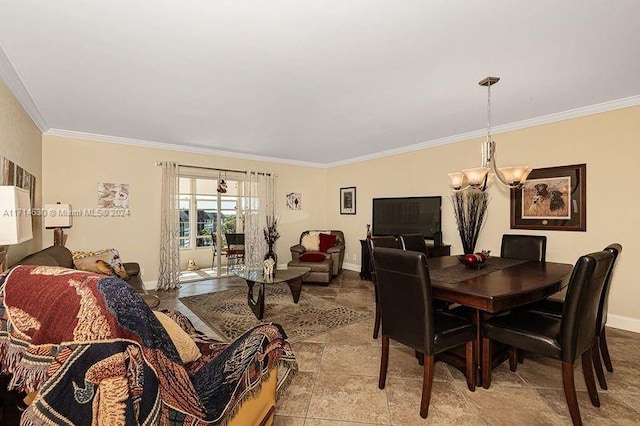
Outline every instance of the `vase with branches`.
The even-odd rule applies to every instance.
[[[277,264],[277,256],[273,249],[273,247],[276,241],[280,236],[280,235],[277,229],[277,224],[278,220],[276,216],[266,215],[266,223],[267,227],[263,229],[264,238],[268,246],[268,251],[264,257],[265,260],[269,258],[273,259]]]
[[[451,196],[457,223],[459,234],[462,242],[464,253],[467,254],[474,253],[475,248],[479,234],[482,228],[489,200],[487,192],[478,191],[464,191],[458,192]]]

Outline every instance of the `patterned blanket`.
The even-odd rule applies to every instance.
[[[280,391],[296,369],[296,362],[284,332],[278,324],[264,324],[251,329],[231,344],[214,343],[196,334],[186,318],[182,318],[183,328],[192,332],[203,356],[191,365],[184,366],[173,343],[150,309],[133,289],[120,279],[58,267],[30,266],[16,266],[0,278],[0,297],[4,298],[2,327],[0,331],[0,369],[12,377],[9,387],[28,392],[38,391],[36,398],[22,415],[21,425],[64,424],[74,425],[89,424],[119,425],[154,424],[224,424],[243,400],[257,393],[272,367],[280,365],[284,371],[279,384]]]

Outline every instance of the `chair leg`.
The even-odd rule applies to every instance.
[[[476,367],[474,363],[474,353],[475,343],[473,340],[466,343],[465,350],[466,377],[468,388],[471,392],[475,392],[476,376]]]
[[[593,406],[600,407],[600,403],[595,382],[592,366],[591,348],[589,348],[581,355],[582,361],[583,373],[588,392],[591,402]]]
[[[432,388],[434,369],[434,355],[425,355],[423,382],[421,403],[420,410],[420,415],[422,418],[426,418],[428,414]]]
[[[600,334],[600,347],[603,360],[606,368],[610,372],[614,372],[607,344],[605,331],[605,327],[603,327]]]
[[[509,346],[509,363],[510,371],[515,372],[517,371],[518,357],[518,352],[519,352],[517,348],[513,346]]]
[[[582,426],[582,422],[578,405],[576,391],[575,389],[573,364],[562,361],[562,368],[563,386],[567,403],[570,413],[573,425],[578,426]]]
[[[378,338],[381,322],[380,304],[376,301],[375,308],[375,315],[374,326],[373,339],[377,339]]]
[[[517,360],[519,364],[523,364],[525,359],[524,351],[522,350],[518,350],[517,356]]]
[[[414,350],[416,359],[418,360],[419,365],[423,366],[424,364],[424,355],[423,353],[416,350]]]
[[[374,288],[375,306],[375,313],[374,326],[373,339],[377,339],[379,333],[381,321],[381,308],[379,300],[378,289],[377,284],[374,276],[373,281]]]
[[[492,365],[491,346],[491,341],[488,337],[483,337],[482,340],[482,385],[484,389],[489,389],[491,382]]]
[[[602,389],[607,390],[607,385],[602,364],[600,358],[600,353],[599,338],[594,336],[593,344],[591,348],[591,355],[593,363],[593,367],[600,386]]]
[[[381,342],[382,340],[382,351],[380,368],[379,379],[379,389],[383,389],[385,388],[388,363],[389,351],[389,340],[388,336],[382,335]]]

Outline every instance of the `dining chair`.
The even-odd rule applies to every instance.
[[[427,418],[433,380],[435,355],[466,343],[466,378],[469,391],[475,391],[474,345],[477,328],[468,320],[445,312],[435,310],[432,303],[431,284],[425,255],[423,253],[378,247],[373,249],[373,255],[377,278],[382,315],[384,319],[382,323],[382,348],[379,381],[379,388],[384,390],[389,356],[389,340],[391,339],[408,346],[423,354],[423,380],[420,417]]]
[[[234,267],[239,264],[244,263],[245,253],[245,235],[242,233],[225,233],[225,237],[227,242],[227,250],[226,254],[227,260],[227,274],[230,268]]]
[[[498,342],[524,350],[560,360],[562,364],[563,389],[573,424],[582,425],[575,389],[573,363],[581,356],[583,372],[589,396],[592,404],[599,407],[600,403],[593,375],[591,350],[595,334],[599,303],[607,276],[613,261],[613,254],[609,251],[602,251],[580,257],[575,265],[568,285],[568,289],[561,318],[521,309],[513,309],[509,315],[495,317],[483,323],[482,361],[483,387],[488,388],[491,381],[491,364],[492,342]]]
[[[507,258],[545,262],[546,258],[546,246],[547,240],[546,236],[515,234],[504,234],[502,238],[500,257]]]
[[[375,310],[373,340],[378,338],[381,320],[381,314],[378,289],[377,280],[373,258],[373,249],[376,247],[384,247],[397,249],[400,248],[397,239],[393,236],[381,236],[377,237],[370,237],[367,241],[370,259],[371,271],[371,280],[374,286]]]
[[[600,386],[604,391],[608,389],[600,357],[601,355],[606,368],[609,372],[614,372],[606,339],[606,330],[605,326],[607,321],[609,292],[611,287],[611,281],[616,261],[622,250],[622,246],[616,242],[607,246],[604,250],[612,253],[613,259],[611,267],[607,275],[599,303],[596,324],[595,336],[593,341],[592,350],[592,356],[594,369]],[[532,312],[559,317],[562,315],[565,301],[549,298],[522,308]]]
[[[407,250],[421,252],[425,254],[428,258],[428,255],[424,236],[421,234],[405,234],[399,236],[399,245],[403,250]]]

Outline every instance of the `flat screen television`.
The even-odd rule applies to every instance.
[[[421,234],[428,239],[434,239],[434,234],[441,231],[441,210],[442,196],[425,196],[423,197],[385,198],[373,198],[373,204],[372,235],[377,236],[408,234]]]

